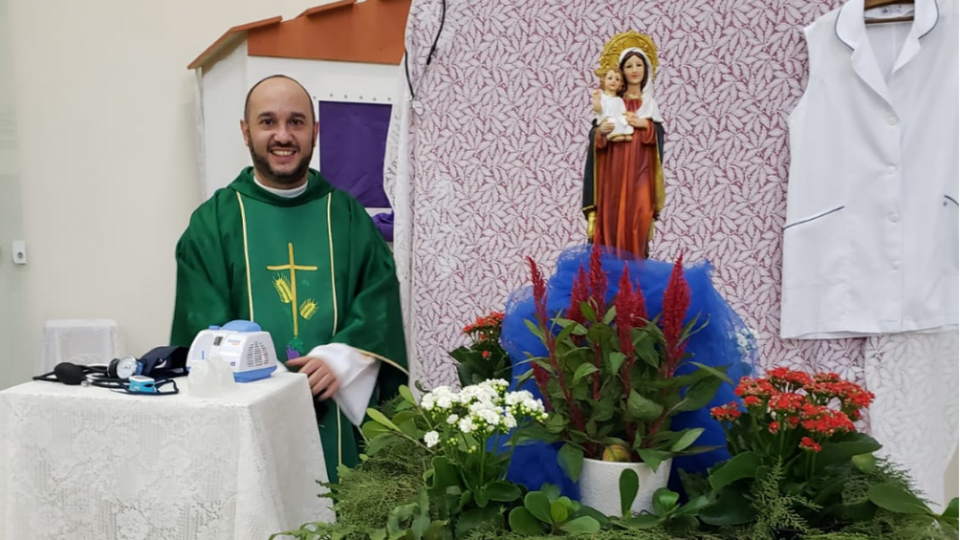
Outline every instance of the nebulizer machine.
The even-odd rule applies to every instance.
[[[245,383],[269,377],[277,369],[278,363],[273,341],[269,333],[262,330],[258,324],[250,321],[234,320],[222,326],[213,326],[198,333],[189,349],[186,367],[189,372],[188,378],[190,394],[199,397],[212,397],[235,389],[238,383]]]

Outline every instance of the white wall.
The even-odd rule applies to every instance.
[[[22,338],[24,332],[23,313],[25,306],[23,290],[28,267],[13,264],[11,253],[12,241],[23,238],[18,147],[17,117],[14,93],[10,27],[8,13],[8,0],[0,0],[0,342],[3,346],[0,368],[0,389],[20,381],[29,376],[34,363],[24,355],[25,347]]]
[[[230,27],[281,14],[287,19],[326,0],[171,0],[147,5],[126,0],[67,2],[48,0],[9,0],[9,17],[4,17],[11,31],[15,109],[17,115],[23,232],[28,244],[29,263],[24,272],[22,328],[0,356],[0,386],[26,380],[31,373],[25,368],[39,353],[43,321],[54,318],[112,318],[119,322],[129,352],[139,354],[168,340],[175,282],[174,246],[193,209],[201,202],[194,109],[194,74],[185,67]],[[8,352],[21,346],[27,357]],[[10,194],[4,179],[3,200]],[[1,214],[8,202],[0,202]]]
[[[235,179],[241,168],[251,164],[249,152],[243,141],[240,125],[247,89],[247,49],[245,39],[242,44],[208,69],[200,79],[202,88],[203,147],[200,151],[201,173],[203,180],[203,195],[206,199],[217,189],[225,186]]]

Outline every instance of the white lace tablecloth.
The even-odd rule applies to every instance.
[[[307,521],[333,520],[329,499],[318,498],[317,480],[327,480],[323,456],[306,376],[278,372],[270,378],[242,385],[237,391],[210,400],[191,397],[186,390],[187,380],[181,379],[179,396],[131,396],[101,388],[32,382],[0,392],[0,539],[99,540],[191,540],[250,539],[265,540],[272,533],[294,528]]]

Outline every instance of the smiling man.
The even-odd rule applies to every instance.
[[[189,347],[198,331],[236,319],[253,320],[272,335],[280,359],[289,369],[306,374],[315,400],[328,475],[335,482],[339,463],[351,466],[358,462],[360,436],[355,427],[363,421],[365,409],[397,394],[399,386],[407,383],[406,358],[398,285],[392,254],[365,209],[347,193],[334,189],[309,164],[317,141],[318,127],[309,93],[295,80],[278,74],[256,83],[248,94],[240,127],[254,165],[243,170],[229,186],[220,189],[194,212],[176,248],[177,286],[171,344]]]

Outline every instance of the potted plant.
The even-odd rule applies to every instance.
[[[500,379],[509,380],[511,375],[511,363],[509,357],[500,344],[500,338],[504,313],[495,311],[477,318],[475,322],[463,328],[463,334],[468,335],[472,343],[455,348],[450,354],[457,362],[457,372],[461,387],[465,387],[493,379]]]
[[[640,491],[632,507],[633,512],[650,511],[652,494],[667,483],[672,457],[709,450],[694,445],[704,429],[671,430],[671,420],[676,414],[706,407],[723,381],[729,381],[724,371],[694,361],[684,352],[688,338],[698,330],[696,317],[685,324],[691,293],[683,274],[682,257],[677,260],[664,293],[662,313],[652,316],[646,312],[646,302],[639,286],[631,281],[626,263],[615,296],[608,302],[607,277],[601,265],[599,247],[591,253],[589,273],[581,267],[573,286],[569,307],[561,315],[547,313],[546,283],[534,260],[528,259],[532,274],[536,322],[527,321],[528,328],[544,343],[547,355],[528,359],[533,368],[522,378],[534,377],[549,414],[539,437],[551,442],[563,442],[558,457],[569,477],[580,482],[582,502],[609,515],[621,513],[616,486],[623,468],[634,468],[640,479]]]

